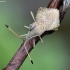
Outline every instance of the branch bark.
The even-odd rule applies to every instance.
[[[18,70],[21,66],[22,64],[25,60],[27,56],[27,55],[26,51],[24,47],[24,43],[22,43],[20,47],[12,58],[8,64],[3,70]],[[64,0],[51,0],[51,1],[47,7],[50,8],[55,8],[59,9],[62,4],[62,1]],[[26,43],[26,47],[29,53],[30,53],[33,48],[33,43],[32,38],[30,41]],[[45,32],[40,36],[43,37],[46,35],[51,34],[55,31],[47,31]],[[39,37],[35,37],[35,43],[37,44],[39,40]]]

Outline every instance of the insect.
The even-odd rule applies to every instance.
[[[34,21],[33,23],[28,26],[30,27],[27,26],[23,26],[29,29],[28,33],[23,35],[18,36],[8,25],[4,25],[11,30],[15,35],[22,39],[24,36],[25,38],[25,42],[24,43],[25,49],[27,53],[32,64],[33,64],[33,62],[27,50],[25,45],[27,44],[25,43],[34,37],[39,36],[40,39],[43,43],[43,41],[40,36],[42,35],[40,34],[42,34],[46,31],[54,30],[58,30],[59,25],[60,26],[59,22],[60,24],[59,15],[59,10],[51,8],[40,7],[37,12],[36,18],[35,18],[33,13],[31,12],[32,17]],[[33,39],[33,44],[35,47],[35,39]]]

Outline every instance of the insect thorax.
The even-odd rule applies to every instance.
[[[28,32],[27,38],[30,38],[34,36],[39,36],[46,31],[52,30],[59,27],[60,23],[59,25],[60,22],[59,17],[59,10],[51,8],[44,8],[40,7],[37,12],[35,23],[34,21],[30,26],[30,27],[32,30]]]

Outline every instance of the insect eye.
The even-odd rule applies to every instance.
[[[29,27],[30,27],[30,31],[31,31],[36,27],[32,24],[30,24]]]
[[[31,24],[29,25],[30,29],[31,29],[35,26]]]

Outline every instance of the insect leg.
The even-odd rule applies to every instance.
[[[39,36],[40,39],[43,44],[43,41],[41,37]]]
[[[14,34],[19,38],[22,39],[22,37],[20,36],[15,32],[7,25],[5,24],[6,27]]]
[[[27,53],[30,60],[33,65],[33,62],[29,54],[25,45],[26,41],[24,44],[24,49],[25,47],[26,53]]]
[[[56,29],[51,29],[54,30],[58,30],[58,28],[54,28]]]
[[[34,21],[35,21],[35,18],[33,12],[31,11],[30,13]]]
[[[25,28],[30,29],[30,27],[24,25]]]
[[[22,37],[28,35],[26,34],[22,34],[24,35],[19,35]]]
[[[24,34],[19,36],[23,37],[22,38],[24,41],[26,39],[26,35],[28,34]]]
[[[35,46],[35,39],[33,37],[33,49]]]

